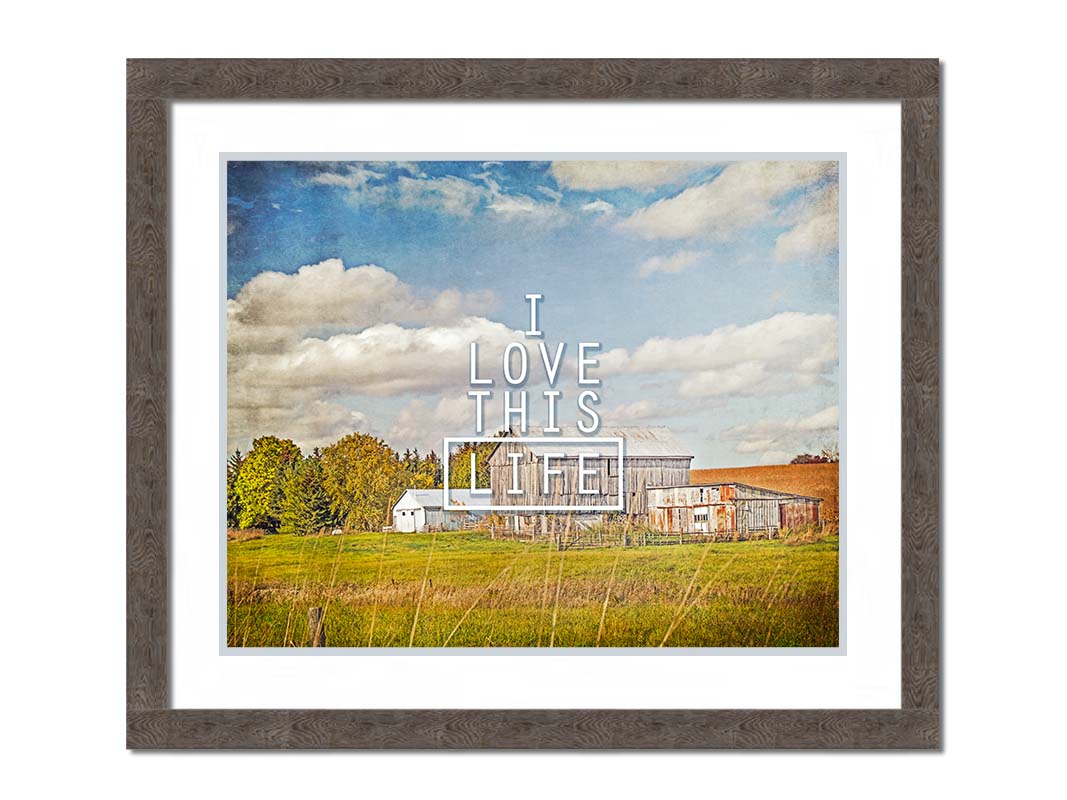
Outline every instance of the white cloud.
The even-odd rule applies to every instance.
[[[644,278],[656,272],[672,274],[681,272],[691,266],[702,257],[705,253],[694,251],[682,250],[667,256],[655,256],[648,259],[639,266],[639,275]]]
[[[404,448],[411,447],[427,453],[431,449],[441,455],[444,438],[475,434],[475,401],[461,394],[454,397],[444,397],[432,406],[425,399],[415,399],[401,409],[388,433],[387,438],[395,447]],[[484,435],[494,435],[499,428],[500,413],[495,395],[487,401],[484,411]]]
[[[606,424],[621,424],[641,421],[654,420],[661,421],[666,418],[685,415],[693,411],[692,407],[684,403],[666,403],[661,400],[649,398],[644,398],[632,402],[601,410],[601,417]]]
[[[354,431],[373,432],[373,426],[366,415],[336,403],[291,396],[288,405],[243,405],[228,400],[227,426],[228,453],[237,448],[247,451],[253,439],[266,434],[271,434],[293,439],[305,453],[316,447],[321,448]]]
[[[746,161],[731,164],[715,179],[687,189],[674,196],[662,199],[634,213],[618,224],[620,229],[647,239],[702,237],[727,241],[738,231],[773,219],[777,211],[771,203],[792,191],[824,179],[836,172],[836,162],[797,161]]]
[[[423,175],[418,163],[413,161],[374,161],[368,162],[370,166],[379,169],[387,169],[392,168],[398,170],[407,172],[410,174],[418,177]]]
[[[330,259],[319,264],[303,266],[293,274],[267,271],[260,273],[242,287],[238,295],[227,303],[228,348],[232,357],[247,352],[278,352],[306,336],[358,331],[383,322],[416,323],[420,322],[437,323],[484,312],[496,302],[491,292],[464,294],[453,290],[421,295],[393,274],[375,264],[346,268],[340,259]]]
[[[600,199],[596,199],[581,206],[582,212],[597,214],[601,216],[609,216],[615,213],[615,206],[609,202]]]
[[[776,241],[775,256],[777,262],[801,261],[827,255],[838,249],[839,241],[839,190],[836,182],[819,191],[812,193],[797,202],[793,210],[796,220],[795,227],[779,236]]]
[[[558,217],[562,212],[556,204],[540,202],[530,197],[523,195],[516,195],[496,194],[487,204],[488,210],[493,212],[501,218],[508,221],[520,218],[530,221],[548,221]]]
[[[722,440],[735,443],[735,451],[742,454],[761,454],[761,463],[783,463],[801,452],[818,452],[823,446],[836,444],[839,430],[839,408],[835,405],[823,409],[809,416],[760,420],[728,429],[719,436]]]
[[[383,205],[393,204],[402,209],[427,209],[441,214],[468,220],[481,208],[494,212],[494,218],[507,222],[520,218],[530,221],[545,221],[559,218],[562,214],[559,202],[561,194],[547,186],[537,188],[551,198],[551,202],[543,202],[527,195],[507,193],[488,170],[473,176],[479,183],[452,175],[429,177],[419,170],[416,162],[370,162],[381,169],[394,167],[410,174],[398,175],[392,183],[385,172],[373,170],[361,165],[347,165],[340,171],[318,173],[309,181],[314,184],[343,188],[350,203],[354,205],[376,204]],[[486,162],[483,166],[490,167],[499,162]]]
[[[480,341],[484,375],[498,372],[500,354],[508,341],[522,341],[522,334],[478,315],[493,305],[492,293],[419,292],[379,266],[367,265],[346,269],[340,260],[334,259],[287,274],[265,271],[248,282],[228,305],[228,439],[243,446],[253,437],[270,433],[291,437],[303,446],[321,444],[356,429],[367,430],[367,418],[337,401],[355,395],[379,395],[438,390],[448,385],[464,395],[469,368],[469,342]]]
[[[445,176],[437,178],[415,178],[401,176],[397,178],[398,205],[402,208],[421,207],[460,217],[469,218],[486,194],[484,188],[463,179],[453,176]]]
[[[381,181],[386,178],[385,173],[375,171],[357,164],[349,164],[340,172],[319,172],[310,179],[311,184],[336,187],[345,189],[348,202],[357,206],[367,202],[378,202],[386,196],[388,189]]]
[[[779,394],[825,383],[836,366],[838,358],[838,339],[837,320],[833,315],[787,312],[745,326],[729,325],[706,334],[675,339],[658,337],[648,340],[632,352],[619,348],[606,353],[600,358],[602,374],[651,374],[673,372],[682,373],[677,387],[679,395],[686,398],[696,398]]]
[[[560,186],[571,190],[596,191],[626,188],[647,191],[659,186],[678,183],[697,170],[710,166],[709,162],[662,161],[561,161],[553,162],[551,171]]]
[[[325,339],[306,338],[281,352],[247,355],[232,377],[233,381],[249,387],[257,387],[268,393],[274,390],[312,386],[327,394],[359,394],[385,396],[413,392],[429,392],[465,385],[469,374],[469,343],[477,340],[487,360],[491,355],[498,359],[508,342],[522,340],[522,333],[481,317],[469,317],[448,325],[407,328],[391,323],[377,325],[356,333],[340,333]]]
[[[548,186],[540,185],[536,187],[538,191],[552,200],[557,203],[562,199],[563,195],[562,193]]]

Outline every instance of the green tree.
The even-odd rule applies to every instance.
[[[431,452],[427,457],[421,457],[417,448],[413,450],[406,450],[400,460],[403,467],[409,473],[410,479],[408,488],[433,488],[440,485],[440,463],[435,453]]]
[[[242,528],[262,528],[271,532],[278,531],[283,494],[282,487],[286,473],[301,457],[301,450],[291,440],[270,436],[264,436],[253,441],[253,446],[240,466],[235,483],[236,500],[239,506],[237,517],[238,526]]]
[[[227,494],[227,528],[237,528],[239,524],[240,504],[236,488],[237,478],[244,458],[240,450],[236,449],[227,460],[226,478]]]
[[[282,498],[280,508],[279,532],[303,535],[317,532],[334,524],[335,518],[331,509],[330,498],[324,486],[321,455],[317,449],[312,454],[297,461],[286,469],[282,485]]]
[[[428,488],[425,478],[407,469],[401,457],[383,441],[367,434],[353,433],[324,449],[322,455],[323,484],[330,500],[330,509],[348,529],[367,530],[379,529],[387,523],[392,506],[406,488]]]
[[[429,454],[422,459],[420,463],[420,471],[430,479],[430,484],[428,488],[441,488],[443,484],[443,469],[441,461],[435,452],[431,450]]]
[[[450,488],[467,489],[471,488],[471,452],[476,454],[476,488],[483,489],[490,488],[490,473],[489,458],[497,445],[496,442],[473,443],[469,442],[463,444],[451,454],[449,466],[449,482]]]

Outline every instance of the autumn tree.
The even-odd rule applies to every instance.
[[[442,487],[443,475],[443,468],[441,460],[432,449],[429,454],[422,459],[421,464],[421,471],[433,480],[429,488],[438,488]]]
[[[387,523],[392,506],[407,488],[431,488],[433,482],[427,475],[408,469],[400,456],[383,441],[367,434],[353,433],[324,449],[322,455],[323,484],[330,500],[330,509],[348,529],[367,530],[379,529]]]
[[[265,436],[254,440],[252,448],[241,463],[235,479],[234,489],[237,508],[236,520],[240,528],[262,528],[269,531],[277,531],[280,523],[283,478],[286,473],[301,457],[301,451],[293,441],[272,436]]]
[[[317,532],[334,524],[335,517],[331,509],[330,497],[325,488],[321,455],[317,447],[310,456],[299,459],[284,471],[281,499],[279,532],[303,535]]]
[[[483,489],[490,488],[490,472],[489,459],[498,442],[485,442],[479,443],[465,442],[450,455],[449,470],[449,482],[450,488],[467,489],[471,488],[471,452],[476,455],[476,488]]]
[[[406,450],[400,461],[410,475],[412,482],[410,488],[433,488],[440,486],[441,476],[441,462],[433,451],[426,457],[421,457],[417,448],[413,450]]]

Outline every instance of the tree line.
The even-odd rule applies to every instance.
[[[292,440],[269,436],[257,437],[246,455],[237,450],[227,460],[227,525],[231,528],[258,528],[268,531],[303,535],[337,527],[358,530],[378,529],[387,524],[392,507],[406,489],[440,487],[443,467],[435,451],[423,456],[416,450],[397,453],[383,440],[357,431],[322,449],[315,448],[306,456]]]
[[[392,507],[406,489],[442,488],[443,464],[434,450],[424,456],[417,450],[394,451],[384,440],[357,431],[320,450],[316,447],[306,456],[292,440],[267,435],[254,440],[247,455],[237,450],[227,458],[227,527],[304,535],[338,527],[350,530],[378,530],[389,522]],[[470,487],[470,452],[477,453],[477,488],[489,488],[488,456],[494,443],[470,443],[455,450],[450,461],[450,486]]]

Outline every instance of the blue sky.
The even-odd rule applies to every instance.
[[[485,358],[498,358],[506,342],[520,336],[528,321],[527,293],[543,293],[542,327],[549,345],[564,341],[571,361],[581,340],[602,342],[601,407],[604,425],[670,425],[695,453],[697,467],[773,463],[837,440],[838,171],[836,162],[504,161],[235,161],[227,165],[227,285],[229,328],[229,437],[231,449],[267,432],[291,437],[306,447],[327,443],[357,427],[384,437],[395,447],[429,447],[442,436],[469,433],[474,403],[466,398],[467,350],[456,344],[478,338]],[[564,375],[559,413],[563,424],[575,421],[576,381]],[[542,422],[537,369],[529,384],[532,423]],[[499,377],[499,363],[487,363],[487,374]]]

